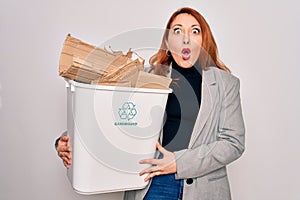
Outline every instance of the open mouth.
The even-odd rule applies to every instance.
[[[183,48],[181,53],[182,55],[182,59],[184,60],[188,60],[190,58],[191,50],[188,48]]]

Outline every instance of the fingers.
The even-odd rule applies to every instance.
[[[158,175],[167,174],[176,173],[177,170],[175,154],[167,150],[160,145],[161,144],[157,142],[156,145],[157,149],[163,154],[163,158],[159,159],[144,159],[139,162],[141,164],[150,164],[151,166],[141,171],[139,174],[141,176],[148,173],[148,174],[144,180],[146,181]]]
[[[58,146],[61,145],[67,145],[69,140],[69,137],[67,136],[61,136],[58,142]]]
[[[66,152],[71,153],[72,152],[72,148],[70,146],[60,145],[57,147],[58,154],[60,152]]]
[[[67,146],[68,145],[69,137],[67,136],[63,136],[59,139],[58,143],[58,147],[61,146]]]
[[[63,161],[64,166],[68,168],[69,168],[71,164],[72,154],[72,148],[68,145],[69,137],[70,136],[62,136],[59,141],[58,143],[57,150],[58,155]]]
[[[71,158],[72,160],[72,156],[71,153],[67,152],[58,152],[59,157],[63,158],[64,157],[65,157],[70,160]]]
[[[62,159],[64,160],[64,158],[67,159],[68,162],[70,162],[72,158],[72,150],[70,146],[59,146],[57,149],[58,156]]]
[[[58,144],[57,149],[58,153],[61,152],[71,152],[72,150],[70,146],[68,145],[69,137],[70,136],[62,136],[59,141]]]
[[[71,164],[71,159],[69,157],[65,156],[64,156],[62,157],[61,157],[63,161],[67,162],[67,163]]]
[[[150,167],[149,167],[141,171],[139,174],[141,176],[146,173],[155,172],[156,172],[160,171],[160,167],[156,166],[152,166]]]
[[[63,161],[65,167],[69,168],[71,164],[72,160],[71,162],[72,157],[71,153],[65,152],[59,152],[58,154],[59,156]]]
[[[162,175],[162,172],[158,171],[148,174],[144,180],[145,182],[154,177],[155,176]]]
[[[158,159],[154,159],[150,158],[152,159],[144,159],[139,161],[139,164],[147,164],[156,165],[160,162],[159,161]]]
[[[146,173],[148,173],[148,174],[144,180],[145,182],[154,177],[155,176],[157,176],[163,174],[163,173],[158,166],[154,166],[147,168],[140,172],[139,175],[141,176]]]
[[[64,165],[67,167],[69,167],[70,166],[72,162],[71,159],[66,159],[68,158],[64,157],[63,160]]]
[[[69,140],[69,136],[62,136],[60,139],[60,141],[64,142],[68,142]]]
[[[66,162],[68,161],[63,161],[64,166],[67,168],[69,168],[71,164],[72,163]]]

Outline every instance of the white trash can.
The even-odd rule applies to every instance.
[[[66,80],[67,94],[67,104],[68,134],[70,137],[70,144],[72,147],[72,163],[67,172],[70,181],[75,191],[81,194],[95,194],[140,189],[144,188],[149,182],[144,182],[145,175],[141,176],[137,175],[140,171],[149,166],[138,164],[139,160],[154,157],[156,149],[155,142],[157,141],[163,125],[163,120],[167,98],[171,90],[120,87],[112,86],[104,86],[85,84],[69,80]]]

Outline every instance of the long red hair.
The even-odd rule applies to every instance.
[[[218,51],[217,46],[209,26],[203,16],[198,12],[191,8],[186,7],[179,9],[173,13],[168,22],[165,29],[160,48],[156,54],[151,57],[149,62],[155,74],[166,76],[169,72],[170,65],[172,60],[172,56],[168,53],[166,41],[168,40],[168,33],[171,27],[172,23],[177,16],[184,13],[192,15],[198,22],[200,26],[202,33],[202,49],[199,56],[199,64],[203,70],[207,70],[209,66],[214,66],[226,71],[230,72],[229,68],[218,58]]]

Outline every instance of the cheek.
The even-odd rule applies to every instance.
[[[201,48],[202,44],[202,37],[193,37],[195,38],[191,38],[191,42],[194,47],[197,46],[200,48]]]
[[[175,37],[170,37],[168,41],[168,46],[169,50],[173,53],[179,53],[181,49],[182,44],[180,43],[182,43],[180,39],[181,38]]]
[[[199,56],[201,48],[202,48],[202,39],[197,38],[197,40],[193,40],[192,43],[192,47],[194,56]]]

